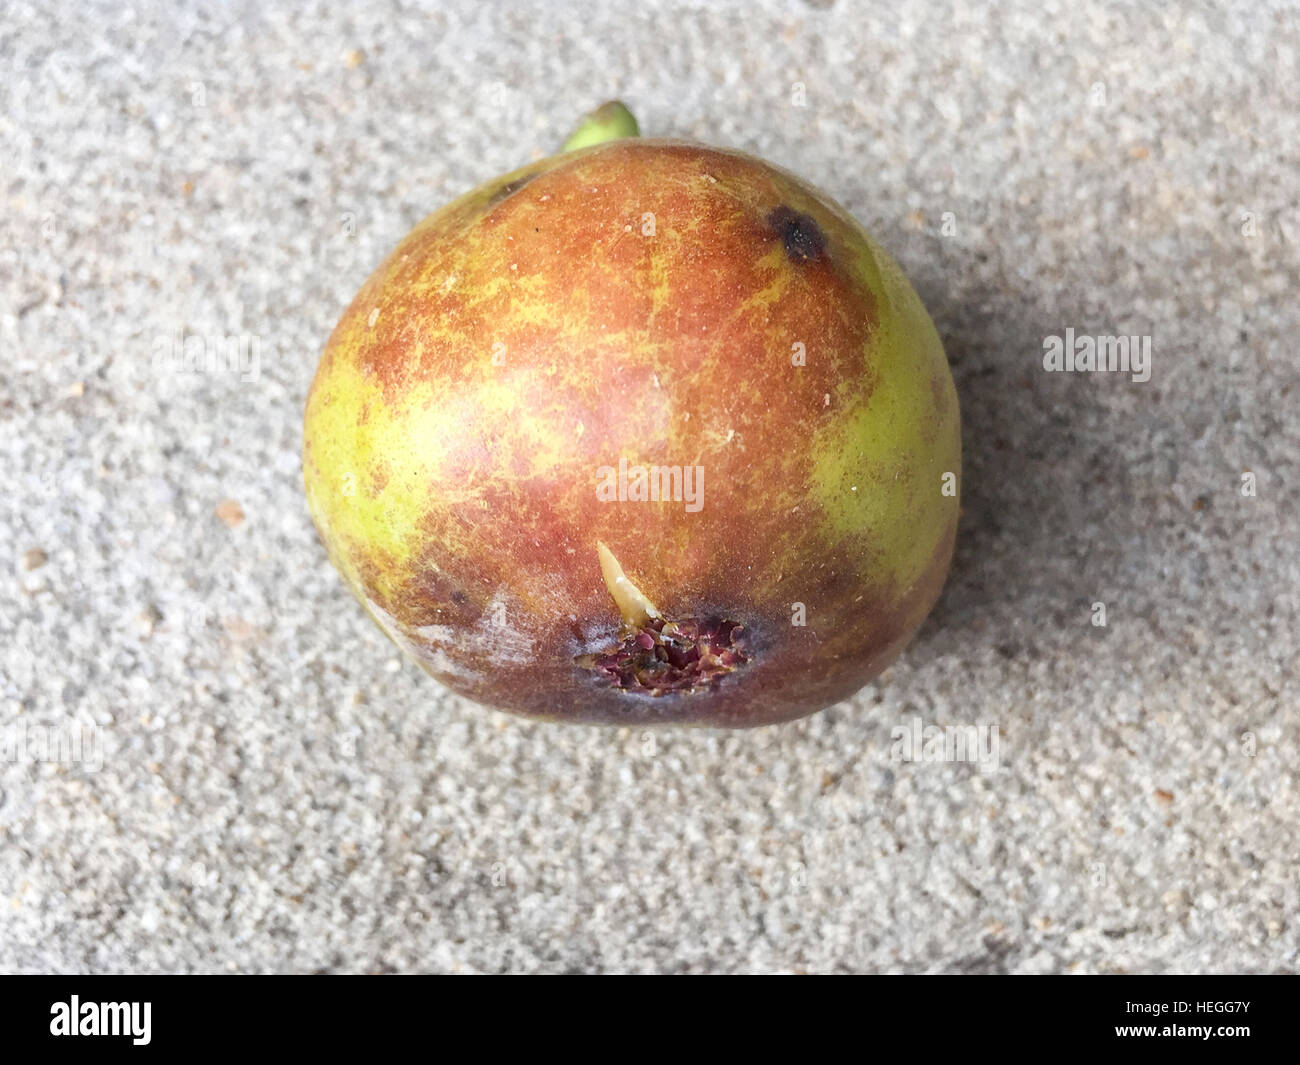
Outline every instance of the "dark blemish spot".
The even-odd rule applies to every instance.
[[[488,203],[489,208],[494,206],[524,187],[538,176],[537,174],[529,174],[513,180],[498,188],[492,195]]]
[[[767,223],[782,241],[787,254],[793,262],[802,263],[819,260],[825,256],[825,239],[815,220],[809,215],[798,212],[786,205],[780,205],[771,211],[767,217]]]
[[[460,590],[456,590],[452,592],[451,597],[452,602],[458,606],[463,605],[467,602],[468,598],[464,592]]]

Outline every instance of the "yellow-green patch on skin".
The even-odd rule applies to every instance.
[[[311,512],[336,544],[369,543],[380,557],[393,559],[400,567],[410,556],[411,544],[427,506],[421,475],[439,465],[446,435],[439,417],[421,419],[426,410],[441,414],[437,405],[425,406],[433,392],[428,384],[416,385],[401,406],[386,407],[377,388],[365,380],[348,360],[337,360],[325,394],[315,398],[308,412],[313,447],[306,468],[306,487]],[[356,585],[360,579],[350,556],[343,556],[348,582]],[[376,474],[386,466],[394,471],[381,489],[376,486]],[[365,425],[358,425],[363,405],[370,407]],[[408,461],[411,454],[419,454],[419,464]],[[380,573],[381,584],[388,575]],[[396,589],[381,588],[387,594]]]
[[[883,250],[869,245],[859,259],[859,269],[873,290],[881,294],[879,319],[862,357],[874,372],[874,388],[849,416],[832,421],[816,438],[815,496],[841,535],[847,538],[868,533],[872,549],[863,569],[877,577],[891,575],[899,588],[909,588],[932,561],[936,548],[952,532],[959,497],[943,495],[943,474],[952,473],[960,480],[960,427],[955,417],[941,425],[931,383],[940,374],[950,392],[952,387],[940,339],[913,289]],[[956,412],[955,394],[948,409]]]

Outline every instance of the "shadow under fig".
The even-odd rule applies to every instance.
[[[1021,292],[968,288],[950,296],[937,281],[916,285],[945,344],[961,405],[963,451],[962,510],[952,568],[943,593],[921,630],[911,653],[920,662],[933,653],[969,653],[972,647],[994,646],[1005,658],[1031,654],[1044,635],[1063,628],[1087,634],[1089,604],[1114,590],[1121,543],[1131,545],[1132,509],[1125,472],[1125,440],[1140,443],[1145,430],[1106,406],[1106,388],[1126,386],[1111,375],[1048,373],[1042,365],[1044,338],[1072,327],[1079,333],[1108,333],[1118,331],[1094,312],[1078,307],[1046,306]]]

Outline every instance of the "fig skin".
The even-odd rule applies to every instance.
[[[535,718],[620,724],[673,723],[741,727],[791,720],[848,698],[884,669],[914,634],[941,591],[953,549],[959,507],[960,421],[956,394],[940,340],[916,293],[892,259],[834,202],[789,173],[741,153],[671,140],[621,139],[546,159],[487,183],[419,223],[365,283],[328,341],[307,400],[303,471],[310,511],[333,563],[380,627],[433,677],[474,702]],[[744,660],[682,691],[626,689],[590,663],[631,636],[602,577],[597,542],[606,544],[637,588],[669,618],[734,621]],[[601,467],[618,467],[621,457],[631,465],[703,467],[702,507],[693,513],[680,501],[602,501],[597,494]]]

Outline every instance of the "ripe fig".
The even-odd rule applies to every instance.
[[[945,354],[928,314],[899,268],[842,207],[791,174],[739,152],[672,140],[642,140],[622,105],[606,105],[568,141],[576,147],[484,184],[421,221],[365,283],[327,342],[305,409],[304,474],[309,508],[333,563],[379,625],[429,673],[471,701],[529,716],[563,721],[751,726],[796,718],[849,697],[894,659],[930,610],[947,574],[957,525],[960,460],[959,409]]]

